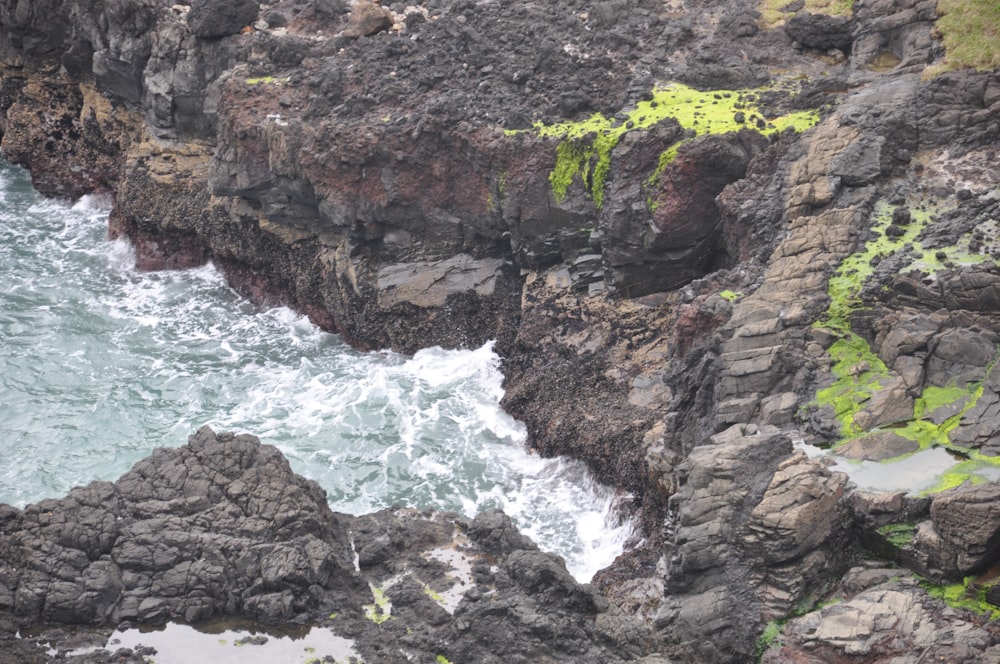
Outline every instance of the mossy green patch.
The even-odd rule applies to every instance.
[[[436,662],[437,660],[437,664],[451,664],[450,660],[448,660],[445,656],[441,655],[437,655]]]
[[[852,12],[853,0],[805,0],[804,5],[798,10],[813,13],[820,13],[835,16],[850,16]],[[761,21],[764,27],[772,27],[783,23],[785,19],[791,16],[795,12],[789,12],[786,8],[793,4],[783,0],[761,0],[759,7],[762,16]]]
[[[959,450],[969,458],[954,465],[941,475],[937,483],[930,488],[922,492],[925,495],[931,495],[967,484],[974,486],[982,484],[988,481],[984,474],[995,476],[998,468],[1000,468],[1000,457],[988,456],[976,450]],[[959,449],[952,446],[948,445],[953,449]]]
[[[946,54],[943,66],[936,67],[934,74],[945,70],[969,67],[984,70],[1000,67],[1000,4],[994,0],[939,0],[937,7],[939,17],[937,24],[942,36]]]
[[[844,259],[828,281],[830,303],[824,316],[815,324],[838,337],[829,349],[834,383],[817,391],[814,403],[831,408],[840,424],[843,441],[866,433],[857,422],[857,417],[875,395],[888,386],[892,377],[888,368],[871,348],[866,340],[851,330],[850,315],[862,307],[861,292],[879,262],[906,249],[913,258],[903,267],[903,271],[919,270],[933,277],[936,267],[928,258],[932,251],[923,248],[917,238],[938,213],[937,206],[925,204],[911,206],[909,223],[892,226],[895,207],[881,200],[873,209],[871,238],[862,249]],[[982,382],[971,382],[963,385],[929,386],[915,399],[912,417],[892,427],[895,433],[919,444],[921,450],[940,445],[972,458],[969,464],[960,463],[942,476],[940,483],[930,491],[940,491],[968,481],[983,481],[974,471],[988,465],[1000,465],[1000,459],[958,448],[950,442],[950,434],[983,394]],[[945,262],[969,264],[987,259],[968,250],[971,235],[967,235],[954,246],[933,250],[934,258],[945,268]],[[992,369],[995,361],[984,369],[984,377]]]
[[[826,315],[819,325],[846,332],[849,328],[848,317],[851,311],[858,309],[861,305],[860,293],[865,283],[874,272],[877,261],[888,257],[911,245],[918,252],[923,251],[914,240],[938,212],[936,208],[927,206],[911,209],[911,222],[904,226],[893,226],[894,234],[887,232],[892,223],[893,213],[897,207],[880,200],[875,206],[872,213],[871,238],[861,250],[845,258],[830,279],[828,289],[830,304]]]
[[[915,401],[913,419],[896,431],[900,436],[917,442],[922,450],[933,446],[940,446],[954,448],[950,441],[949,434],[960,424],[962,418],[977,402],[983,392],[982,383],[977,381],[969,383],[962,387],[951,385],[944,387],[928,386]],[[945,411],[946,417],[936,416],[941,409]],[[985,369],[988,374],[992,364]]]
[[[828,350],[833,362],[831,370],[836,379],[832,385],[817,392],[816,399],[818,404],[831,406],[841,426],[841,433],[847,439],[863,433],[862,428],[855,423],[855,419],[873,395],[885,387],[889,377],[888,369],[879,357],[872,352],[866,340],[851,331],[844,331],[842,338],[837,340]]]
[[[391,605],[386,595],[382,589],[372,587],[372,591],[374,602],[363,606],[366,618],[377,625],[380,625],[391,618]]]
[[[987,614],[989,618],[993,620],[1000,619],[1000,608],[985,600],[986,586],[976,588],[972,583],[974,577],[966,577],[962,583],[947,585],[936,585],[926,581],[922,583],[928,594],[943,601],[951,607],[968,610],[980,614]]]
[[[763,631],[756,642],[756,655],[757,661],[773,646],[778,644],[778,638],[784,625],[788,621],[784,620],[772,620],[767,623]]]
[[[911,523],[892,523],[878,528],[877,532],[883,536],[892,545],[897,548],[902,548],[909,545],[913,540],[916,530],[916,526]]]
[[[979,226],[976,230],[966,233],[959,238],[955,245],[938,248],[925,249],[918,244],[915,248],[918,257],[908,265],[905,272],[919,271],[932,276],[945,269],[957,267],[978,265],[995,260],[986,249],[985,245],[976,239],[976,235],[997,238],[1000,227],[995,220],[991,220]]]
[[[734,302],[739,299],[743,297],[744,293],[730,290],[722,290],[719,294],[722,298],[730,302]]]
[[[604,187],[610,167],[611,153],[626,133],[636,130],[643,130],[669,119],[676,121],[682,128],[698,135],[731,133],[747,127],[766,135],[790,128],[801,132],[819,121],[818,111],[803,111],[766,119],[756,105],[759,94],[766,89],[700,91],[677,82],[652,90],[651,99],[640,102],[622,118],[609,118],[598,112],[584,121],[549,124],[536,123],[531,131],[542,137],[553,137],[563,139],[557,148],[556,165],[549,177],[556,202],[564,200],[570,184],[578,177],[584,183],[598,208],[603,206]],[[664,152],[651,179],[656,179],[677,155],[678,142]],[[510,130],[507,134],[516,134],[518,130]]]
[[[854,420],[873,396],[887,386],[890,377],[888,369],[882,361],[871,349],[867,341],[851,330],[849,318],[852,312],[862,307],[861,292],[868,279],[873,275],[878,262],[908,248],[918,257],[926,254],[916,239],[937,213],[937,207],[930,205],[913,206],[909,223],[903,226],[893,226],[892,219],[896,206],[880,200],[872,211],[871,237],[861,250],[845,258],[828,281],[829,305],[825,316],[815,325],[829,330],[840,337],[829,349],[835,383],[817,392],[816,403],[831,406],[841,424],[841,434],[848,438],[864,433]],[[925,445],[941,441],[941,425],[931,425],[923,420],[925,415],[938,408],[968,396],[971,388],[967,387],[932,388],[929,393],[921,395],[911,425],[897,433]]]

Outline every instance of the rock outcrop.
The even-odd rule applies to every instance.
[[[507,378],[505,408],[525,422],[535,449],[584,459],[601,479],[630,492],[646,538],[582,591],[511,532],[485,536],[508,560],[485,584],[540,591],[492,613],[471,601],[441,637],[448,658],[486,657],[461,625],[482,620],[520,657],[576,655],[575,661],[614,661],[659,652],[681,661],[886,661],[923,648],[913,659],[993,657],[991,625],[969,626],[965,605],[995,597],[998,532],[995,511],[1000,386],[996,366],[1000,324],[1000,190],[995,167],[1000,136],[1000,73],[996,70],[930,71],[945,55],[933,0],[877,0],[831,16],[809,3],[603,1],[562,3],[431,0],[416,4],[217,0],[177,4],[163,0],[8,0],[0,3],[0,148],[6,159],[28,166],[40,191],[62,197],[103,189],[113,193],[112,232],[135,242],[141,268],[178,268],[213,260],[239,290],[259,302],[288,302],[359,347],[477,346],[496,338]],[[312,544],[292,538],[271,543],[315,594],[249,587],[151,603],[152,594],[117,603],[126,579],[88,586],[89,552],[111,555],[107,536],[68,556],[63,601],[32,601],[30,574],[22,591],[25,621],[151,619],[171,611],[192,619],[230,610],[276,621],[306,615],[355,588],[332,529]],[[828,447],[827,456],[885,464],[938,447],[958,456],[935,485],[885,490],[848,477],[805,452]],[[925,593],[917,582],[860,588],[846,571],[865,554],[952,591]],[[404,552],[400,539],[376,531],[410,526],[374,519],[363,556],[381,583]],[[111,486],[84,489],[70,498],[117,519]],[[546,616],[550,605],[572,611],[578,631]],[[968,648],[934,649],[946,633],[966,634]],[[170,518],[195,517],[210,506],[182,504]],[[889,623],[911,626],[899,642],[886,642]],[[151,571],[143,588],[163,588],[166,569]],[[69,597],[81,589],[100,602],[81,608]],[[3,518],[30,525],[43,514],[27,511]],[[759,644],[769,624],[785,636]],[[403,593],[422,612],[412,582]]]
[[[654,643],[649,628],[609,604],[595,587],[575,582],[560,558],[542,552],[500,512],[486,512],[471,521],[453,514],[431,514],[398,508],[358,518],[332,512],[319,486],[292,473],[281,452],[249,435],[217,434],[205,426],[181,448],[157,450],[114,483],[99,482],[75,489],[66,498],[46,500],[19,510],[4,505],[0,520],[0,647],[16,661],[42,661],[49,643],[73,651],[64,633],[36,629],[31,639],[13,636],[29,626],[77,625],[92,630],[90,638],[105,648],[111,626],[127,623],[197,622],[222,616],[243,616],[266,624],[317,623],[350,640],[366,662],[426,661],[529,662],[535,661],[610,662],[635,661],[650,652]],[[114,652],[62,654],[69,661],[121,661]],[[144,653],[124,653],[140,662]]]

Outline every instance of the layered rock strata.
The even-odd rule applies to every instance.
[[[430,1],[412,6],[282,0],[268,3],[50,0],[0,3],[0,145],[6,158],[28,166],[42,192],[70,197],[101,188],[113,192],[112,231],[134,240],[142,268],[173,268],[214,260],[239,289],[259,301],[290,303],[360,347],[476,346],[494,338],[505,361],[507,410],[526,422],[534,448],[585,459],[601,479],[631,492],[646,539],[595,580],[613,605],[653,626],[637,643],[680,661],[750,661],[760,653],[793,661],[909,661],[940,655],[989,662],[994,634],[983,615],[942,608],[941,598],[982,609],[992,597],[1000,529],[989,467],[998,465],[996,348],[1000,338],[999,193],[995,166],[1000,135],[1000,76],[995,70],[926,74],[943,56],[933,1],[899,0],[857,3],[846,16],[826,16],[791,2],[773,25],[749,2],[577,2],[551,7],[529,2]],[[944,476],[936,494],[864,490],[803,452],[807,443],[870,462],[941,446],[965,460]],[[867,554],[925,578],[893,588],[856,584],[848,570]],[[929,648],[956,627],[968,637],[965,651]],[[557,628],[542,625],[534,636],[554,652],[564,648]],[[555,601],[576,606],[575,592],[554,572]],[[887,623],[915,626],[900,643],[885,644]],[[784,640],[756,639],[783,626]],[[845,622],[857,627],[849,638],[836,631]],[[819,602],[845,598],[841,610]],[[631,644],[617,656],[639,657]]]

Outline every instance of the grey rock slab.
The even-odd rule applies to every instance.
[[[444,306],[449,295],[471,291],[483,296],[488,296],[493,294],[499,272],[505,261],[499,258],[482,259],[478,260],[467,254],[461,254],[439,261],[426,261],[386,265],[379,269],[377,281],[380,304],[386,308],[405,303],[427,308]]]

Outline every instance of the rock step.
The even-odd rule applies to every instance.
[[[783,346],[775,345],[721,353],[721,360],[723,364],[717,394],[720,400],[743,397],[753,393],[767,393],[774,382],[776,373],[781,367],[780,354]]]

